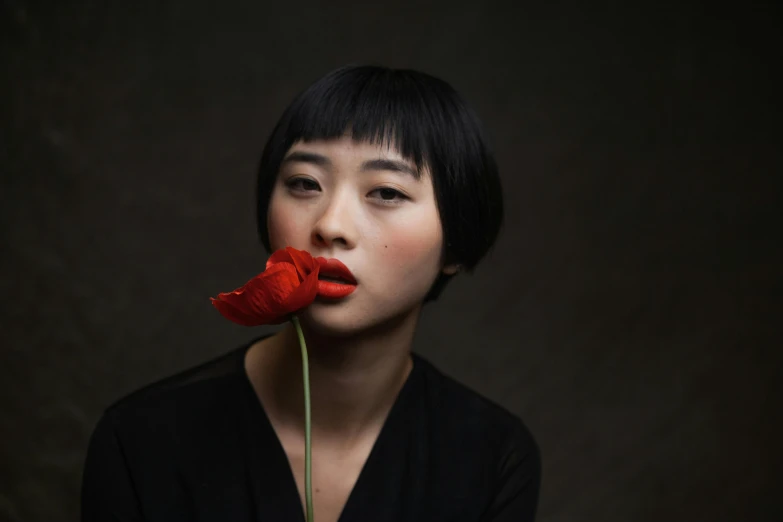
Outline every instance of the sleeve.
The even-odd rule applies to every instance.
[[[534,522],[537,510],[541,480],[541,455],[539,447],[524,425],[520,425],[512,437],[504,452],[498,472],[497,486],[489,507],[482,518],[482,522]]]
[[[83,473],[81,496],[81,522],[143,522],[139,503],[110,410],[105,412],[98,422],[89,442]]]

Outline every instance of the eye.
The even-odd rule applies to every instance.
[[[379,201],[385,205],[394,205],[399,204],[410,198],[402,193],[394,189],[387,187],[381,187],[370,192],[370,194],[374,193],[378,193],[379,197],[373,198]]]
[[[320,188],[317,182],[311,179],[302,177],[295,177],[289,179],[285,181],[285,186],[292,190],[296,192],[310,192],[318,190]]]

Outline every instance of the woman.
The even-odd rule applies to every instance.
[[[502,195],[497,169],[476,117],[448,84],[421,72],[352,65],[332,72],[301,93],[286,110],[263,150],[257,185],[259,235],[268,252],[289,246],[343,262],[356,282],[354,291],[343,297],[321,295],[298,314],[310,354],[314,512],[316,522],[447,521],[532,521],[536,511],[540,480],[540,454],[535,441],[520,419],[439,371],[411,348],[422,305],[436,299],[448,281],[462,269],[471,271],[493,244],[502,223]],[[304,519],[304,443],[302,363],[296,334],[290,322],[274,334],[260,337],[217,359],[147,387],[113,404],[102,416],[92,436],[85,465],[82,494],[82,521],[288,521]]]

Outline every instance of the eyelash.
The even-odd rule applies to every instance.
[[[409,199],[407,196],[395,189],[388,187],[378,187],[372,192],[385,190],[386,191],[391,191],[397,198],[389,200],[381,198],[376,198],[384,205],[397,205]],[[296,177],[286,180],[285,185],[294,192],[310,192],[310,190],[306,190],[295,187],[301,183],[298,182],[308,182],[317,186],[318,186],[317,182],[311,179],[300,177]]]

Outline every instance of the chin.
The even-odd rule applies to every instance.
[[[329,337],[343,338],[363,334],[379,333],[399,327],[411,314],[413,310],[407,308],[392,315],[374,316],[371,311],[357,303],[351,304],[350,298],[333,301],[318,299],[305,309],[300,315],[300,321],[305,328],[314,334]],[[390,307],[384,307],[387,311]]]
[[[347,309],[342,302],[329,302],[318,299],[299,314],[301,323],[306,330],[320,336],[331,337],[346,337],[360,333],[366,327],[355,317],[355,313]]]

